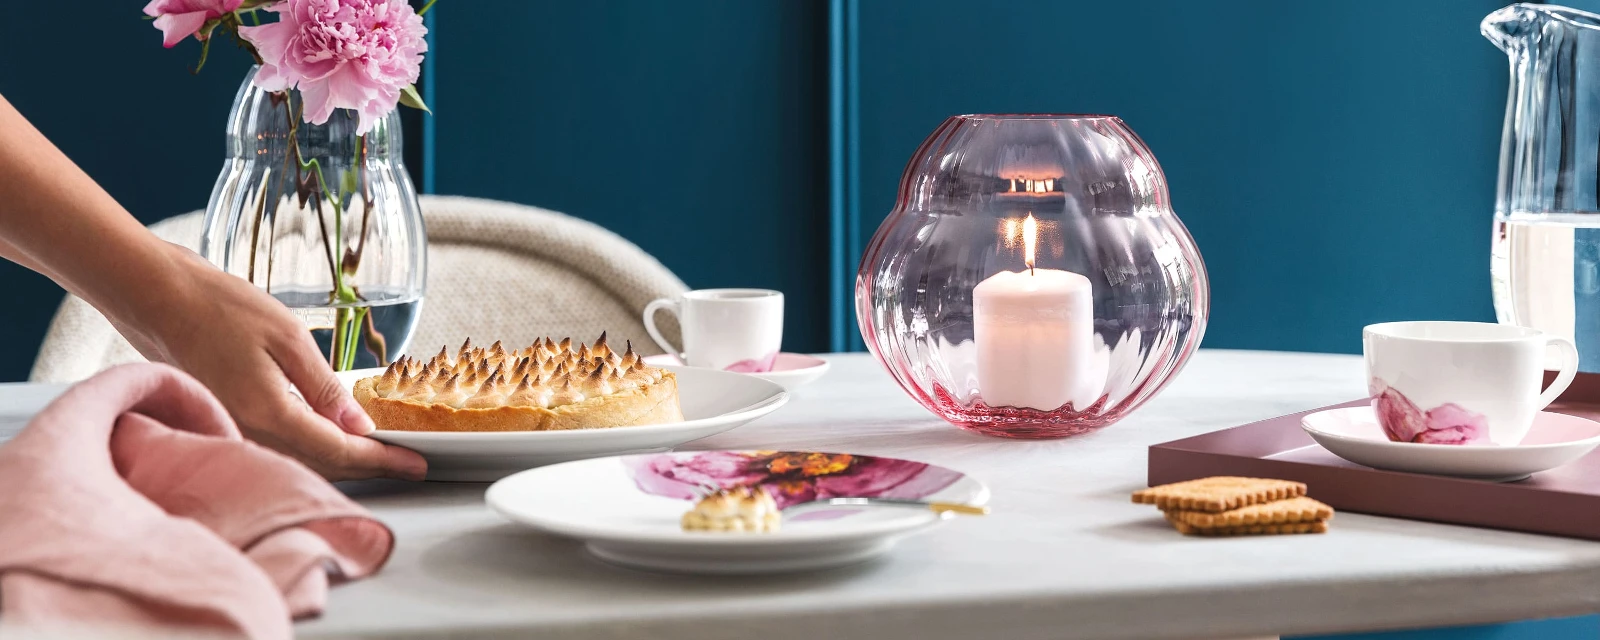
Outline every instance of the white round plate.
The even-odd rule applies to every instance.
[[[1423,444],[1389,441],[1370,405],[1315,412],[1302,418],[1302,428],[1319,444],[1334,454],[1351,462],[1379,469],[1497,481],[1513,481],[1572,462],[1600,446],[1600,424],[1584,418],[1549,412],[1539,412],[1522,443],[1516,446]]]
[[[740,374],[687,367],[664,367],[677,375],[680,404],[686,421],[678,423],[567,431],[490,432],[434,432],[377,430],[371,437],[419,452],[429,464],[428,481],[492,481],[529,468],[580,459],[623,454],[665,451],[681,444],[734,429],[774,411],[787,402],[788,394],[777,384]],[[356,380],[383,373],[379,369],[340,372],[339,376],[348,389]]]
[[[806,510],[785,520],[778,531],[769,533],[684,532],[679,518],[692,508],[700,482],[725,487],[763,485],[783,507],[821,497],[888,497],[985,504],[990,493],[983,484],[959,472],[934,465],[891,458],[808,452],[701,451],[625,456],[564,463],[518,473],[491,485],[485,497],[490,508],[512,520],[544,531],[581,540],[595,557],[620,565],[659,571],[719,574],[748,574],[820,569],[858,562],[885,552],[906,535],[932,527],[944,519],[930,510],[894,507],[827,507]]]
[[[777,355],[772,371],[744,374],[774,382],[791,391],[817,380],[829,370],[830,364],[827,360],[813,355],[783,352]],[[653,366],[684,366],[677,356],[670,354],[661,354],[644,358],[644,362]]]

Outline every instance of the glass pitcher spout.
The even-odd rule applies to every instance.
[[[1559,37],[1564,32],[1588,29],[1600,31],[1600,15],[1560,6],[1522,3],[1506,6],[1486,16],[1480,26],[1481,33],[1503,51],[1514,55],[1532,44],[1537,44],[1551,37]]]
[[[1600,212],[1600,97],[1600,15],[1553,5],[1514,4],[1491,13],[1481,23],[1481,33],[1508,54],[1510,61],[1510,83],[1502,141],[1496,207],[1497,220],[1511,216]]]

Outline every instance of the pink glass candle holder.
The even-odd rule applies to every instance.
[[[925,140],[906,167],[896,204],[866,249],[856,283],[857,319],[869,350],[919,403],[956,426],[990,435],[1024,438],[1061,437],[1091,431],[1115,422],[1157,394],[1197,348],[1205,328],[1209,291],[1203,263],[1193,240],[1171,208],[1165,177],[1149,149],[1119,118],[1107,116],[1041,115],[968,115],[949,118]]]

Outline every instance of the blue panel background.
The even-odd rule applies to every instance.
[[[1507,58],[1478,34],[1477,23],[1502,0],[1283,2],[1260,0],[1222,3],[1151,0],[1120,2],[1025,0],[984,7],[962,0],[881,1],[860,4],[860,165],[863,233],[870,235],[892,205],[897,181],[910,152],[946,115],[971,112],[1047,112],[1108,113],[1122,116],[1149,144],[1166,172],[1177,212],[1196,238],[1209,269],[1214,303],[1204,346],[1357,353],[1361,325],[1403,319],[1493,320],[1487,254],[1507,78]]]
[[[141,18],[140,3],[111,3],[94,11],[63,2],[6,3],[0,23],[0,93],[61,149],[139,219],[147,223],[205,207],[224,156],[223,128],[230,105],[248,64],[249,57],[219,45],[198,77],[189,74],[200,48],[191,40],[169,51],[161,46],[161,33]],[[0,381],[25,380],[49,322],[65,293],[52,282],[22,267],[0,259],[0,283],[6,303],[0,307]],[[119,5],[124,11],[107,11],[111,4]]]
[[[481,196],[542,206],[596,222],[643,246],[692,287],[752,286],[779,289],[786,293],[786,349],[826,350],[827,269],[826,4],[780,0],[752,2],[659,2],[652,0],[615,0],[600,2],[527,2],[472,0],[441,5],[436,42],[436,190],[441,193]]]

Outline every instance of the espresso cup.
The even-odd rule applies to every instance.
[[[1379,421],[1392,441],[1444,444],[1518,445],[1528,433],[1535,416],[1565,390],[1576,374],[1579,355],[1573,341],[1526,327],[1488,323],[1433,321],[1380,323],[1364,327],[1363,348],[1369,389]],[[1548,352],[1552,345],[1560,352],[1560,370],[1554,382],[1541,392]]]
[[[654,300],[645,307],[643,321],[648,333],[663,350],[676,355],[687,365],[750,373],[771,371],[781,346],[783,325],[783,293],[762,289],[706,289],[687,292],[676,298]],[[683,342],[681,349],[669,343],[657,328],[654,319],[659,310],[669,311],[678,316]]]

